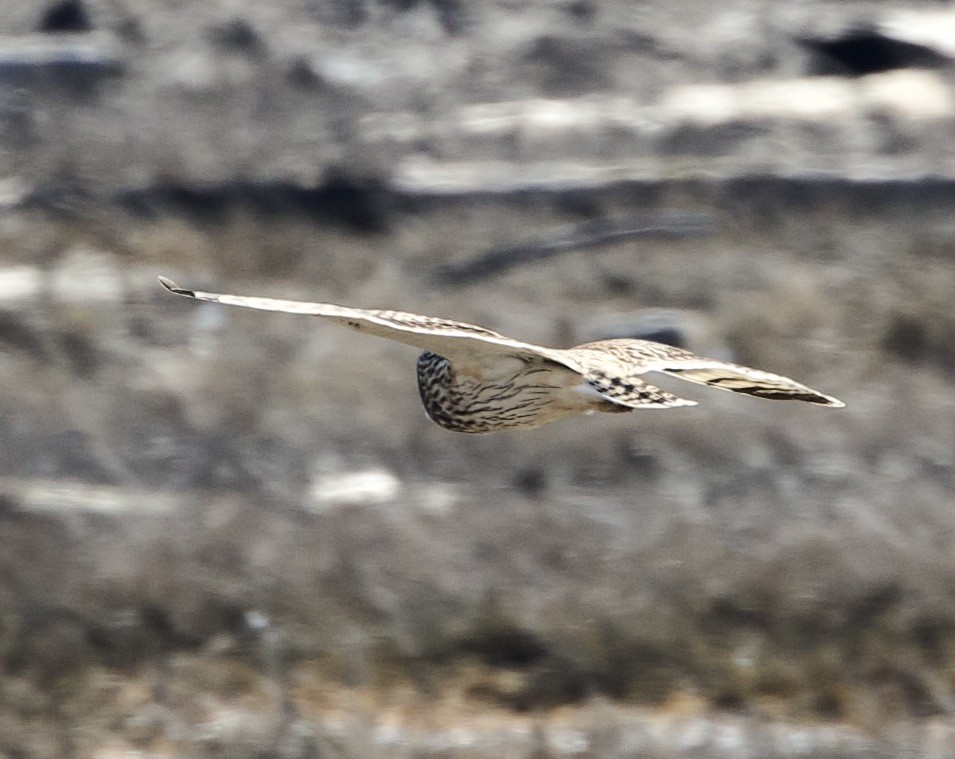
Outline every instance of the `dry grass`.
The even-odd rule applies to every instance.
[[[885,165],[911,171],[947,151],[945,121],[914,124],[891,160],[866,129],[892,141],[893,119],[813,129],[773,122],[748,131],[670,130],[659,136],[526,130],[470,139],[455,118],[459,106],[597,89],[654,103],[682,82],[732,80],[772,59],[783,78],[800,73],[798,54],[776,44],[800,18],[744,12],[709,35],[716,8],[689,16],[682,4],[605,5],[586,23],[587,4],[499,4],[342,2],[286,3],[244,9],[254,40],[244,52],[222,44],[232,12],[217,4],[94,6],[97,26],[119,34],[127,73],[79,102],[46,88],[24,89],[2,109],[0,170],[46,192],[47,206],[0,215],[1,264],[38,266],[43,289],[33,297],[0,295],[0,753],[15,756],[377,757],[886,756],[949,756],[955,743],[955,453],[951,189],[939,183],[829,184],[758,178],[623,183],[600,191],[421,198],[391,193],[367,177],[391,176],[405,158],[511,161],[521,171],[538,160],[587,159],[653,168],[694,178],[708,168]],[[474,321],[525,339],[560,345],[585,340],[600,321],[637,322],[641,308],[677,309],[693,327],[689,346],[788,374],[848,401],[843,413],[688,390],[702,405],[689,411],[576,419],[524,434],[478,437],[449,434],[425,420],[416,397],[412,350],[302,319],[199,306],[166,296],[153,280],[160,272],[197,286],[410,310]],[[439,266],[590,218],[624,216],[652,207],[711,211],[716,234],[679,242],[633,242],[559,257],[463,288],[434,285]],[[362,114],[405,111],[432,130],[409,145],[369,141],[356,130]],[[328,500],[316,494],[330,477],[369,471],[395,491]],[[35,9],[0,0],[9,34],[35,27]],[[248,613],[267,614],[272,626],[254,630]],[[449,11],[464,13],[462,30],[447,29]],[[320,183],[341,166],[352,182]],[[315,205],[287,203],[293,185]],[[358,64],[368,78],[337,80]]]

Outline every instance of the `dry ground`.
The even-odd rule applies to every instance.
[[[88,5],[92,24],[122,62],[122,71],[69,98],[60,80],[3,82],[4,211],[0,233],[0,752],[12,756],[495,756],[950,756],[955,749],[955,282],[950,113],[887,108],[878,77],[847,80],[853,107],[817,121],[746,109],[724,122],[704,124],[641,110],[622,132],[605,129],[606,96],[657,108],[683,86],[793,80],[810,68],[795,33],[890,8],[862,2],[831,9],[766,3],[672,4],[340,3]],[[697,409],[576,419],[524,434],[467,437],[445,432],[424,419],[414,388],[413,351],[309,320],[204,307],[167,296],[154,282],[160,272],[187,285],[396,308],[474,321],[529,340],[562,345],[663,323],[697,349],[794,376],[848,402],[840,412],[699,391]],[[709,213],[712,233],[683,239],[618,241],[455,285],[434,280],[440,267],[562,227],[652,209]],[[593,128],[507,117],[509,105],[558,99]],[[17,42],[38,25],[38,10],[0,2],[6,33]],[[948,92],[945,67],[903,81]],[[573,161],[601,169],[566,180]]]

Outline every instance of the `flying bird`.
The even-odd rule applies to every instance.
[[[420,396],[428,416],[441,427],[457,432],[480,433],[516,428],[533,428],[582,413],[605,412],[613,413],[697,405],[695,401],[684,399],[647,383],[642,376],[654,372],[729,391],[775,400],[795,400],[831,407],[842,407],[846,404],[786,377],[696,355],[688,351],[653,341],[633,339],[606,339],[566,349],[556,349],[516,340],[479,326],[438,318],[395,311],[352,308],[338,305],[196,291],[181,288],[163,276],[158,280],[170,292],[193,299],[268,311],[323,317],[354,330],[405,343],[423,350],[416,363]]]

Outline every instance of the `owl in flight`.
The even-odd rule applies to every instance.
[[[190,298],[255,309],[324,317],[355,330],[415,346],[423,351],[417,360],[417,378],[421,399],[429,417],[440,426],[457,432],[480,433],[506,429],[536,427],[581,413],[606,412],[613,413],[696,405],[696,401],[686,400],[645,382],[642,376],[653,371],[702,385],[773,400],[795,400],[831,407],[844,407],[843,403],[786,377],[695,355],[687,351],[656,342],[636,339],[607,339],[566,349],[555,349],[522,342],[478,326],[443,319],[387,310],[366,310],[335,305],[194,291],[182,288],[162,276],[159,282],[170,292]]]

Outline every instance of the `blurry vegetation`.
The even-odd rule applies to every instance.
[[[916,70],[903,80],[856,77],[818,80],[823,96],[796,105],[848,101],[816,120],[760,98],[765,77],[802,88],[846,23],[844,8],[695,3],[367,1],[249,5],[58,2],[41,7],[0,0],[6,33],[17,41],[0,73],[0,279],[0,754],[14,756],[528,757],[949,755],[955,745],[955,227],[955,183],[944,174],[952,132],[942,73]],[[522,434],[467,437],[446,432],[425,420],[416,395],[413,350],[298,317],[243,312],[171,299],[154,282],[160,272],[194,287],[410,310],[474,322],[554,346],[652,329],[700,352],[788,374],[848,402],[844,412],[769,403],[700,389],[694,410],[580,418]],[[710,220],[698,236],[648,240],[612,235],[621,219],[672,211]],[[525,243],[564,251],[508,267],[498,260]],[[702,119],[696,103],[739,104],[740,113]],[[447,276],[491,260],[478,279]],[[888,11],[890,3],[858,3],[855,11]]]

